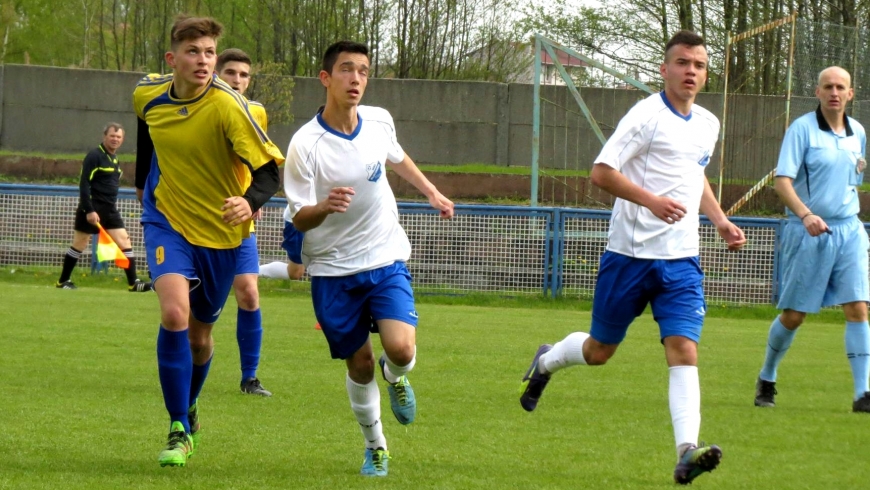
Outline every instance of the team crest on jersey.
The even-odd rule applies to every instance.
[[[710,160],[710,154],[709,150],[705,150],[701,158],[698,162],[699,166],[705,167],[709,164]]]
[[[382,164],[379,162],[374,162],[366,165],[367,174],[367,180],[371,182],[377,182],[380,178],[382,174]]]
[[[189,113],[186,107],[186,105],[179,110],[177,112],[178,115],[183,116],[188,116]]]

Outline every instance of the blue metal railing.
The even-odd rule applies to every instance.
[[[438,212],[425,203],[398,203],[399,212],[415,250],[410,265],[414,276],[426,285],[443,286],[443,290],[472,291],[479,286],[481,290],[533,292],[537,288],[542,294],[551,296],[570,295],[591,296],[597,271],[598,260],[606,245],[610,210],[537,207],[474,205],[456,205],[456,219],[443,223],[435,218]],[[745,230],[749,244],[739,253],[728,253],[710,221],[701,217],[701,260],[706,274],[705,287],[710,297],[725,302],[774,303],[778,300],[781,269],[779,247],[784,219],[732,217],[733,222]],[[0,184],[0,220],[22,220],[12,225],[0,224],[5,233],[19,233],[5,245],[36,250],[28,253],[45,253],[46,243],[51,242],[51,250],[56,250],[65,235],[61,228],[70,220],[69,210],[79,193],[76,186]],[[284,198],[273,198],[265,205],[270,219],[261,225],[262,232],[257,235],[280,252],[274,243],[280,235],[281,213],[286,204]],[[129,229],[138,234],[138,205],[131,203],[136,197],[132,188],[119,191],[119,207],[124,206]],[[41,218],[30,214],[45,214],[39,223],[46,235],[32,238],[18,229],[28,226],[27,220]],[[24,205],[29,199],[11,201],[11,196],[41,196],[33,200],[42,200],[35,213]],[[96,262],[96,254],[92,252],[92,273],[104,272],[108,265]],[[261,256],[276,252],[261,247]],[[870,234],[870,222],[864,226]]]

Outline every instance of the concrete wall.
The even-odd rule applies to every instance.
[[[110,120],[118,121],[129,129],[122,153],[135,153],[135,115],[132,109],[131,93],[142,73],[119,72],[18,65],[4,65],[0,74],[0,149],[64,153],[83,153],[100,141],[102,127]],[[507,165],[508,156],[508,130],[509,86],[502,84],[471,82],[440,82],[413,80],[390,80],[372,79],[364,99],[366,104],[382,106],[390,110],[395,120],[400,141],[408,153],[418,162],[444,164],[482,163]],[[268,131],[279,148],[286,149],[292,134],[315,114],[318,107],[324,103],[324,89],[317,78],[296,78],[293,98],[294,123],[284,126],[273,125]]]
[[[400,141],[410,156],[420,163],[451,164],[477,163],[516,166],[530,166],[532,137],[533,85],[412,80],[372,79],[365,96],[365,104],[386,107],[394,116]],[[134,73],[18,65],[0,66],[0,149],[81,154],[99,142],[103,125],[113,119],[133,129],[136,121],[131,102],[131,92],[143,73]],[[729,118],[726,124],[726,178],[756,179],[774,167],[785,123],[783,97],[734,96],[729,98]],[[542,168],[588,168],[602,146],[570,94],[564,86],[546,86],[542,88],[542,126],[540,146]],[[607,137],[625,112],[646,94],[637,90],[582,89],[583,98]],[[324,100],[324,89],[316,78],[296,78],[292,104],[295,120],[291,125],[270,127],[269,134],[280,148],[285,149],[294,131],[311,118]],[[723,101],[720,94],[700,94],[698,102],[721,118]],[[130,131],[121,152],[135,152],[135,131]],[[802,105],[795,101],[792,118],[814,107],[811,99]],[[708,175],[718,175],[719,149],[712,159]]]

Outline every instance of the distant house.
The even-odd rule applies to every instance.
[[[493,60],[497,61],[500,68],[505,71],[503,79],[509,83],[521,83],[530,84],[534,83],[534,43],[501,43],[493,47],[483,47],[469,53],[467,57],[483,65],[488,63],[493,64]],[[553,60],[542,47],[541,56],[542,63],[540,83],[547,85],[565,85]],[[581,78],[590,65],[585,62],[562,51],[555,50],[558,60],[573,79],[577,80]]]
[[[540,83],[546,85],[566,85],[554,61],[546,51],[542,49],[541,56],[541,72]],[[587,63],[560,50],[554,50],[558,60],[572,79],[577,80],[583,75],[590,65]],[[534,60],[529,66],[527,70],[517,76],[516,83],[534,83]],[[528,50],[529,56],[533,57],[533,47],[529,45]]]

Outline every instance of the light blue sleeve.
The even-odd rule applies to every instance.
[[[794,179],[797,175],[800,168],[803,164],[809,141],[807,128],[802,119],[798,119],[788,128],[783,140],[776,170],[776,176],[782,176]]]

